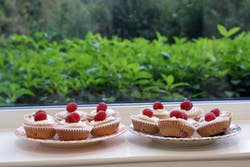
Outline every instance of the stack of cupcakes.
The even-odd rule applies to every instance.
[[[83,121],[81,120],[81,116],[76,112],[71,112],[64,120],[60,121],[58,125],[55,129],[57,134],[58,134],[59,140],[65,140],[63,141],[74,140],[82,140],[87,139],[89,135],[92,128],[93,127],[89,125],[87,121]]]
[[[91,131],[91,134],[96,137],[102,136],[109,135],[116,133],[118,130],[120,122],[120,118],[118,114],[114,110],[110,109],[109,109],[107,104],[103,102],[101,102],[97,105],[96,110],[91,111],[88,115],[87,113],[87,118],[90,122],[90,125],[94,127],[93,128]]]
[[[130,116],[133,125],[133,129],[140,132],[148,134],[152,134],[169,137],[185,138],[189,138],[193,136],[195,131],[202,137],[214,136],[226,132],[229,127],[231,123],[232,116],[230,112],[222,111],[217,108],[212,109],[209,113],[204,114],[204,112],[201,108],[194,106],[190,100],[185,100],[181,102],[179,107],[173,109],[169,112],[164,109],[164,105],[159,101],[153,102],[153,109],[146,108],[142,110],[139,114]]]

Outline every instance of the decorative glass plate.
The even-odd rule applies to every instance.
[[[231,124],[229,129],[222,135],[219,135],[211,137],[200,137],[197,133],[192,136],[194,137],[188,138],[182,138],[168,137],[160,136],[159,134],[153,135],[144,133],[137,131],[135,131],[132,124],[131,123],[129,130],[129,131],[138,136],[139,136],[151,139],[154,141],[165,144],[169,145],[188,146],[196,146],[205,145],[213,143],[217,140],[227,138],[233,136],[237,134],[241,131],[241,129],[238,125],[234,124]]]
[[[93,137],[90,135],[87,139],[83,140],[78,140],[64,141],[53,139],[36,139],[27,137],[23,126],[20,127],[16,129],[15,133],[18,137],[28,141],[39,143],[40,143],[47,146],[60,147],[64,147],[81,146],[90,145],[101,142],[102,141],[113,138],[120,135],[124,133],[127,129],[125,125],[120,124],[119,128],[117,132],[111,135],[99,137]]]

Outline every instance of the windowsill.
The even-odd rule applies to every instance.
[[[42,107],[9,107],[0,109],[1,122],[0,123],[1,127],[0,134],[1,139],[0,160],[0,166],[42,166],[46,165],[51,166],[82,166],[86,165],[101,166],[119,166],[123,167],[128,166],[136,166],[140,165],[147,166],[192,166],[248,166],[250,161],[250,134],[247,132],[250,127],[250,101],[226,101],[218,102],[213,101],[211,102],[194,102],[195,105],[202,106],[206,111],[215,106],[233,113],[233,122],[239,125],[243,130],[236,136],[217,141],[211,145],[195,147],[171,147],[161,144],[152,141],[132,134],[128,131],[120,136],[95,145],[88,146],[77,148],[53,148],[44,146],[37,143],[30,143],[20,139],[14,135],[14,130],[22,124],[24,113],[30,113]],[[122,123],[126,125],[130,125],[130,120],[129,115],[138,113],[139,109],[149,104],[117,104],[110,106],[114,109],[119,112],[122,118]],[[65,106],[47,107],[42,106],[50,113],[54,113],[62,109]],[[94,106],[81,106],[86,111],[92,110]],[[169,103],[167,109],[174,107],[177,103]]]

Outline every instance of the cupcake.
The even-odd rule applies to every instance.
[[[151,109],[147,108],[146,108],[142,110],[140,114],[136,115],[132,115],[131,118],[134,130],[149,134],[155,134],[159,132],[158,124],[159,118],[155,117],[153,111]]]
[[[90,111],[92,112],[87,113],[86,117],[88,121],[92,121],[93,120],[95,115],[100,111],[101,111],[101,110],[106,112],[107,116],[110,117],[108,116],[118,117],[118,113],[114,111],[115,110],[109,108],[107,104],[105,102],[102,102],[98,103],[98,104],[95,110]]]
[[[26,134],[27,137],[39,139],[46,139],[53,138],[55,134],[55,130],[54,128],[56,124],[53,117],[47,114],[46,111],[42,110],[39,110],[33,114],[26,114],[24,117],[25,120],[23,124]]]
[[[198,134],[202,137],[206,137],[213,136],[223,133],[229,128],[230,124],[230,117],[218,116],[220,115],[216,116],[213,112],[208,112],[201,120],[198,127],[197,126],[197,130],[196,128]]]
[[[192,102],[188,100],[183,100],[185,101],[181,102],[179,108],[176,109],[180,110],[181,110],[181,111],[186,113],[188,118],[194,119],[194,120],[198,121],[200,118],[202,114],[203,110],[201,108],[193,106]]]
[[[159,130],[160,135],[170,137],[175,137],[184,138],[191,137],[193,134],[195,130],[193,123],[188,120],[186,113],[179,110],[172,110],[170,114],[170,118],[166,119],[160,119],[158,124]]]
[[[108,116],[107,112],[102,110],[101,110],[97,112],[92,121],[90,121],[90,125],[93,126],[92,131],[91,129],[91,134],[96,137],[110,135],[116,133],[118,130],[120,122],[120,118],[112,116],[113,115]]]
[[[160,119],[164,119],[169,118],[169,114],[167,110],[164,109],[164,105],[159,101],[155,101],[157,102],[154,102],[153,107],[153,112],[154,116]]]
[[[72,112],[63,120],[59,122],[59,125],[55,128],[58,136],[59,140],[67,141],[72,140],[82,140],[87,139],[89,135],[92,128],[86,121],[81,121],[81,119],[80,115],[76,112]]]
[[[55,114],[55,118],[57,121],[61,121],[63,120],[69,115],[73,112],[77,112],[80,116],[81,121],[82,120],[85,120],[86,118],[86,113],[82,111],[78,110],[78,106],[77,103],[73,102],[71,102],[67,104],[66,109],[65,111],[62,111]]]

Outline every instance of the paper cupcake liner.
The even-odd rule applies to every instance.
[[[206,137],[213,136],[217,134],[225,132],[229,127],[230,125],[230,121],[229,121],[230,119],[226,120],[218,121],[210,123],[209,123],[200,127],[197,128],[197,130],[198,134],[202,137]]]
[[[111,122],[106,123],[99,125],[93,127],[90,133],[92,133],[90,134],[96,137],[110,135],[116,133],[118,130],[120,122],[120,119],[116,119],[118,120],[115,120]]]
[[[155,134],[159,132],[159,129],[157,123],[153,122],[151,122],[145,121],[140,119],[135,116],[131,116],[132,123],[135,130],[138,131],[149,134]]]
[[[186,137],[191,137],[193,134],[195,130],[193,126],[188,124],[183,121],[179,120],[174,120],[166,119],[164,120],[160,120],[158,125],[159,127],[159,132],[162,136],[177,137],[185,138]]]
[[[53,126],[44,126],[38,125],[32,126],[25,124],[23,125],[26,133],[26,136],[31,138],[42,139],[46,139],[53,138],[56,132]]]
[[[55,129],[58,136],[59,140],[69,141],[70,140],[82,140],[87,139],[90,133],[91,127],[75,128],[70,128],[59,127],[55,128]]]

